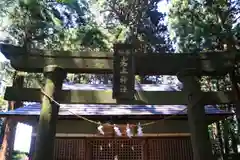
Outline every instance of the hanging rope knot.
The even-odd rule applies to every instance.
[[[193,94],[191,93],[189,94],[188,95],[188,101],[191,102],[193,98]]]
[[[200,92],[196,93],[189,93],[187,97],[188,99],[188,103],[191,104],[192,108],[193,107],[198,104],[202,102],[202,99],[204,99],[204,97],[202,93]]]

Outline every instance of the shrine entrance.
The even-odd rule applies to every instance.
[[[36,102],[41,106],[39,112],[34,111],[32,114],[20,112],[16,115],[9,111],[8,113],[13,121],[25,120],[34,123],[37,137],[36,140],[36,148],[32,147],[33,159],[36,160],[113,160],[193,160],[202,160],[213,159],[212,148],[209,136],[206,110],[205,105],[234,104],[239,103],[238,88],[233,86],[231,91],[218,91],[202,92],[200,81],[201,76],[209,76],[213,77],[231,74],[235,79],[238,78],[233,71],[238,71],[237,63],[239,62],[240,57],[239,53],[218,52],[214,53],[208,52],[199,54],[187,53],[175,54],[145,53],[145,50],[134,44],[118,44],[114,45],[114,53],[82,52],[78,52],[74,53],[67,51],[26,50],[26,48],[3,44],[0,44],[1,52],[11,61],[11,65],[19,72],[16,76],[12,87],[7,87],[4,98],[12,103],[12,109],[22,108],[22,102]],[[131,129],[126,127],[131,119],[139,121],[150,121],[154,120],[159,121],[172,119],[177,115],[176,119],[180,124],[180,118],[187,120],[189,128],[187,133],[191,133],[191,142],[189,137],[177,136],[173,137],[169,136],[157,136],[149,138],[141,129],[147,124],[134,123],[138,130],[136,136],[125,138],[119,130],[121,125],[125,125],[126,131]],[[82,119],[92,123],[94,126],[90,132],[91,134],[97,130],[102,134],[102,137],[89,137],[81,138],[80,136],[76,138],[63,136],[60,139],[56,134],[61,132],[57,132],[57,123],[59,118],[66,119],[70,124],[72,116],[78,119]],[[63,84],[68,73],[85,74],[112,74],[112,86],[104,85],[87,88],[81,87],[78,89],[69,88],[68,90],[63,89]],[[136,81],[135,76],[155,76],[157,75],[166,75],[177,76],[178,80],[183,84],[183,88],[179,90],[146,90],[147,86]],[[23,85],[24,79],[20,72],[43,73],[45,77],[45,87],[36,79],[39,88],[28,88]],[[110,128],[117,137],[108,137],[103,133],[101,133],[103,125],[108,123],[110,117]],[[70,132],[70,126],[66,123],[63,128],[66,134],[71,133],[86,133],[85,131],[77,132],[79,126],[86,128],[91,125],[79,125],[73,126],[77,130]],[[76,109],[80,111],[76,114],[70,110],[77,104],[81,105]],[[4,148],[11,151],[11,138],[5,142],[10,145]],[[61,107],[61,104],[71,105],[70,109],[66,107]],[[172,107],[164,110],[159,109],[169,105]],[[115,123],[122,117],[123,123]],[[239,107],[237,107],[236,115],[239,116]],[[219,117],[223,117],[223,113],[219,111]],[[182,105],[187,106],[185,109],[180,109]],[[166,116],[159,116],[165,111]],[[9,125],[16,125],[9,120]],[[170,113],[171,110],[177,111],[174,114]],[[31,107],[26,111],[28,112],[35,107]],[[169,130],[170,133],[181,133]],[[160,134],[160,132],[148,132],[153,134],[154,133]],[[89,105],[86,109],[83,107]],[[98,122],[102,118],[102,122]]]
[[[147,160],[193,160],[192,150],[191,145],[190,137],[188,135],[183,137],[162,137],[147,138],[145,137],[128,139],[130,138],[101,138],[94,137],[88,138],[65,138],[67,137],[56,138],[55,145],[54,160]]]

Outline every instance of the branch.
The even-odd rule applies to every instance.
[[[239,20],[240,20],[240,15],[232,22],[235,23]]]

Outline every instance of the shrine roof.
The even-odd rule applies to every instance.
[[[187,110],[183,110],[187,107],[186,106],[180,105],[176,105],[172,106],[168,105],[106,105],[86,104],[61,104],[59,112],[60,117],[61,116],[82,115],[90,115],[88,116],[97,115],[95,116],[100,115],[98,116],[105,115],[110,115],[108,116],[115,115],[173,115],[177,114],[181,115],[185,115],[187,114]],[[9,115],[29,115],[36,116],[40,115],[40,103],[26,103],[25,102],[24,107],[9,111],[8,112],[0,113],[0,115],[6,114]],[[230,114],[230,112],[222,111],[224,110],[217,109],[217,107],[211,106],[205,106],[205,110],[206,114],[212,115],[217,114]]]
[[[123,115],[128,116],[156,115],[163,116],[174,115],[178,114],[183,116],[187,114],[186,106],[182,105],[109,105],[87,104],[60,104],[59,116],[72,116],[76,115],[89,116],[119,116]],[[40,112],[41,104],[32,102],[31,103],[25,102],[23,107],[13,110],[5,112],[0,112],[0,116],[39,116]],[[111,90],[113,86],[109,85],[103,85],[87,84],[89,85],[64,83],[63,88],[65,90],[106,90]],[[139,89],[149,91],[180,91],[180,85],[165,85],[157,84],[159,85],[149,84],[145,84],[143,85],[136,85],[135,87],[138,91]],[[205,106],[205,111],[207,115],[231,115],[232,113],[221,110],[214,106],[207,105],[209,106]]]

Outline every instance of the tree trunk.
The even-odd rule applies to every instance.
[[[224,141],[225,155],[224,154],[225,160],[229,155],[229,149],[230,151],[229,146],[229,127],[228,129],[229,125],[228,127],[228,121],[226,120],[224,120],[223,125],[223,133]]]
[[[232,144],[232,152],[233,150],[234,154],[238,154],[238,150],[237,141],[236,134],[234,132],[235,129],[233,128],[230,129],[230,133]]]
[[[36,160],[53,160],[54,143],[55,139],[56,129],[56,125],[58,116],[59,106],[55,103],[50,100],[46,95],[44,95],[42,101],[42,105],[38,127],[36,143],[36,149],[35,154],[33,159]],[[60,95],[57,95],[62,88],[62,84],[64,79],[66,76],[65,72],[60,68],[56,66],[48,66],[44,68],[46,79],[45,89],[44,90],[47,95],[57,101],[58,101],[58,96]]]
[[[228,8],[228,10],[224,12],[220,12],[219,11],[218,16],[221,21],[221,27],[226,30],[226,35],[224,39],[227,46],[226,49],[228,51],[235,56],[235,54],[238,50],[236,46],[236,42],[234,38],[234,33],[233,35],[232,28],[233,24],[231,23],[226,23],[226,20],[228,19],[223,19],[223,17],[228,17],[229,13],[231,13],[230,10],[232,10],[231,6],[229,4],[227,0],[225,3],[225,4]],[[232,73],[230,73],[230,78],[232,82],[232,89],[235,94],[236,98],[236,114],[238,125],[238,136],[240,142],[240,106],[240,90],[239,86],[238,86],[240,82],[235,78],[238,77],[240,76],[240,75],[236,75],[234,69]],[[228,22],[233,22],[232,19],[229,19]],[[240,74],[239,72],[238,74]],[[222,16],[223,15],[225,16]]]
[[[240,105],[239,107],[240,103],[240,90],[239,86],[238,86],[240,82],[237,81],[235,76],[239,76],[240,75],[236,75],[233,73],[234,74],[229,77],[231,77],[232,85],[232,89],[236,97],[236,101],[235,110],[237,122],[238,133],[237,134],[238,140],[240,143]]]
[[[216,122],[217,130],[217,135],[220,146],[221,154],[223,157],[224,153],[224,148],[223,144],[222,135],[220,124],[220,122]]]
[[[12,155],[13,146],[14,142],[16,126],[16,122],[10,118],[6,118],[6,122],[4,135],[2,144],[1,149],[0,156],[0,160],[7,160],[11,159]]]

